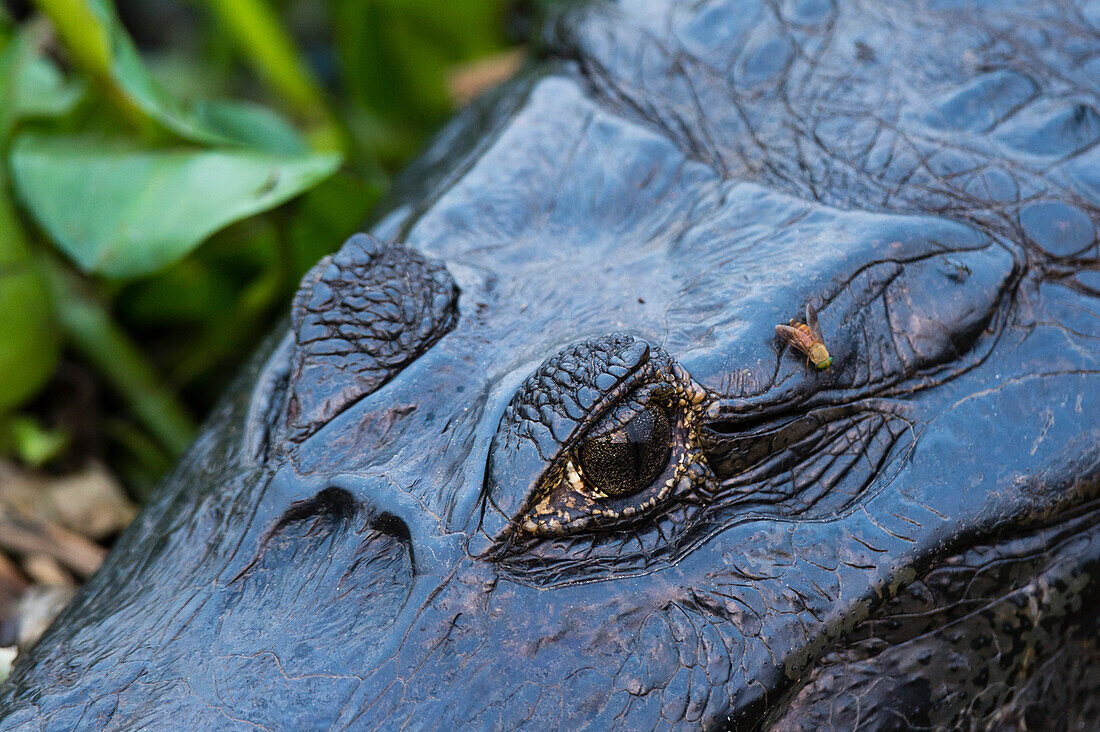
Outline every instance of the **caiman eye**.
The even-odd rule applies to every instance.
[[[584,440],[575,453],[582,477],[594,489],[610,497],[621,497],[637,493],[651,484],[665,469],[671,450],[671,431],[669,419],[664,409],[658,406],[650,406],[634,416],[625,425]]]

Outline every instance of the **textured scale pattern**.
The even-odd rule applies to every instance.
[[[296,340],[292,376],[294,385],[288,408],[288,421],[299,440],[339,414],[357,399],[374,391],[452,328],[457,318],[457,289],[446,268],[402,247],[385,244],[367,234],[357,234],[347,241],[336,255],[324,259],[306,275],[292,309]]]
[[[520,388],[502,417],[502,426],[506,433],[512,429],[535,443],[543,460],[550,461],[556,456],[556,452],[593,408],[629,375],[650,360],[649,345],[628,335],[615,334],[582,342],[548,359]]]
[[[626,0],[565,5],[547,24],[543,60],[455,119],[399,184],[391,213],[306,277],[282,344],[259,355],[183,461],[79,597],[0,688],[0,729],[208,728],[716,730],[1089,728],[1100,718],[1100,245],[1100,2],[1085,0]],[[629,497],[594,496],[569,469],[577,443],[657,401],[670,419],[670,460],[653,484]],[[775,325],[802,318],[812,303],[834,364],[820,373],[776,338]]]
[[[730,178],[754,180],[808,199],[843,207],[944,214],[1003,231],[1015,229],[1024,210],[1048,200],[1096,199],[1100,132],[1100,73],[1096,53],[1096,28],[1083,19],[1088,2],[885,2],[795,0],[777,3],[701,3],[630,2],[619,6],[593,6],[592,15],[608,15],[607,21],[568,24],[562,35],[576,49],[587,77],[607,103],[658,127],[681,147]],[[1082,247],[1094,242],[1092,228]]]
[[[1094,554],[1086,550],[1098,537],[1080,531],[1097,519],[1087,514],[1057,527],[1043,526],[1019,536],[979,545],[944,560],[879,609],[851,636],[824,656],[773,729],[788,730],[845,729],[859,725],[917,729],[1089,729],[1100,717],[1100,699],[1090,692],[1100,680],[1095,616],[1081,624],[1083,606],[1098,599],[1092,577],[1099,569]]]

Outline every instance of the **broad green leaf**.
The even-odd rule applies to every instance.
[[[59,353],[60,338],[45,285],[34,266],[28,247],[14,210],[8,198],[5,177],[0,169],[0,320],[4,325],[0,332],[0,413],[19,404],[38,391],[53,372]]]
[[[149,151],[115,148],[85,138],[49,137],[28,133],[16,138],[10,157],[17,195],[54,242],[86,272],[131,279],[153,273],[181,259],[214,232],[231,223],[272,208],[321,182],[335,171],[341,162],[338,154],[279,155],[244,149],[199,150],[187,149]]]
[[[0,331],[0,413],[19,404],[38,391],[53,372],[59,354],[60,338],[46,286],[33,262],[27,240],[10,199],[6,171],[0,166],[0,322],[5,324]],[[65,81],[50,61],[37,55],[28,33],[20,33],[7,43],[0,55],[0,150],[5,149],[11,132],[22,118],[34,116],[55,116],[69,111],[79,98],[80,91]]]
[[[296,129],[280,116],[265,107],[245,102],[209,101],[197,104],[193,109],[195,116],[209,128],[226,138],[252,148],[278,154],[298,155],[308,153],[308,147]]]
[[[84,84],[67,81],[51,60],[39,53],[32,41],[30,31],[23,31],[11,40],[0,54],[0,147],[6,146],[10,135],[20,121],[33,118],[58,117],[69,113],[80,100],[85,90]]]
[[[279,137],[262,145],[260,149],[271,150],[275,144],[284,152],[288,143],[287,125],[270,112],[230,108],[226,103],[214,108],[187,109],[173,98],[150,71],[119,19],[110,0],[36,0],[50,17],[81,67],[110,86],[113,92],[111,96],[131,116],[143,117],[186,140],[206,145],[223,145],[243,141],[254,145],[256,128],[262,124]],[[299,63],[290,39],[269,13],[264,2],[237,0],[227,0],[213,4],[232,31],[242,35],[239,41],[251,45],[253,60],[258,62],[259,71],[292,102],[300,117],[322,122],[322,129],[314,131],[322,142],[334,143],[336,131],[327,115],[322,94]]]
[[[119,20],[110,0],[38,0],[38,4],[50,17],[78,64],[89,73],[111,87],[113,98],[132,114],[138,114],[185,139],[205,144],[223,144],[228,141],[178,105],[163,89],[145,67],[137,49]]]
[[[209,46],[215,43],[227,43],[218,38],[207,41],[188,38],[184,47],[158,48],[156,52],[142,55],[147,71],[166,94],[187,107],[197,100],[231,98],[239,91],[239,66],[229,53]],[[191,46],[196,43],[203,44],[204,51],[197,56]]]
[[[59,338],[46,290],[38,274],[27,261],[17,263],[0,264],[0,319],[4,324],[0,334],[0,413],[21,403],[38,391],[53,372],[59,349]],[[7,214],[11,211],[0,211],[0,240],[7,242],[12,230]]]
[[[14,108],[9,113],[19,119],[58,117],[69,113],[81,99],[86,89],[84,83],[68,81],[49,59],[37,57],[22,65],[15,81]]]

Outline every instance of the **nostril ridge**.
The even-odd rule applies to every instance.
[[[324,547],[338,541],[350,527],[350,521],[359,511],[359,504],[350,492],[341,488],[329,487],[310,498],[293,502],[263,535],[255,553],[249,562],[231,581],[237,583],[266,561],[276,562],[272,557],[286,551],[290,545],[311,551],[328,551]]]
[[[388,536],[403,545],[408,554],[412,574],[416,575],[416,563],[413,551],[411,534],[408,524],[401,518],[389,512],[382,512],[368,520],[366,528],[371,531]]]
[[[269,536],[282,532],[292,525],[312,522],[309,534],[340,524],[348,524],[360,511],[361,505],[348,490],[336,487],[330,487],[320,491],[313,497],[292,503],[283,513],[269,532]],[[412,541],[410,529],[406,521],[390,511],[368,511],[363,530],[384,536],[378,537],[397,541],[412,555]]]
[[[399,517],[389,512],[382,512],[368,524],[371,529],[389,534],[404,542],[411,542],[411,533],[406,522]]]
[[[354,516],[357,510],[357,503],[351,493],[341,488],[330,487],[320,491],[311,498],[296,502],[290,505],[277,522],[274,531],[284,528],[290,524],[307,520],[311,518],[328,519],[338,522],[348,521]]]
[[[399,549],[408,570],[419,578],[447,576],[456,562],[465,555],[464,536],[454,532],[445,532],[440,517],[429,511],[415,495],[384,475],[368,474],[358,476],[345,474],[332,478],[328,485],[348,492],[357,499],[358,517],[354,531],[362,537],[362,541],[378,549],[387,544],[386,554],[393,554]]]
[[[385,637],[385,630],[398,618],[414,587],[410,530],[405,521],[384,509],[357,499],[357,491],[321,484],[313,495],[298,493],[299,500],[286,503],[263,534],[246,566],[229,581],[228,602],[245,596],[281,622],[294,617],[290,625],[273,624],[269,641],[282,649],[277,656],[293,655],[296,645],[338,627],[342,636],[363,637],[361,648],[366,654]],[[257,633],[254,622],[247,619],[244,627],[235,628],[234,633]],[[370,612],[360,613],[360,608],[370,608]]]

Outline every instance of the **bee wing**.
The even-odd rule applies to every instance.
[[[806,334],[802,331],[792,326],[779,324],[775,326],[775,331],[777,335],[790,345],[804,353],[808,352],[809,345],[806,341]]]
[[[823,342],[820,331],[820,329],[816,310],[812,304],[808,303],[806,305],[806,323],[814,340],[818,342]]]

